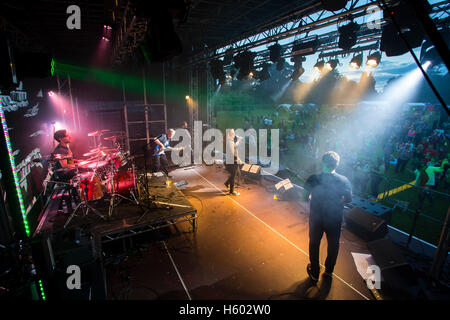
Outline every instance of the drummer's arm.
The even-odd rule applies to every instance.
[[[67,160],[66,159],[64,160],[59,160],[60,165],[61,163],[62,168],[75,168],[75,164],[69,164]]]

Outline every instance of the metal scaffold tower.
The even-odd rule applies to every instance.
[[[144,103],[128,103],[126,97],[125,82],[122,81],[123,95],[123,108],[125,125],[126,143],[127,151],[133,154],[144,154],[144,148],[138,148],[138,150],[132,147],[132,142],[141,142],[140,145],[149,144],[152,137],[152,132],[153,126],[159,124],[160,131],[167,131],[167,113],[166,104],[152,104],[148,103],[147,90],[147,84],[145,75],[145,71],[143,71],[143,93]],[[132,121],[130,119],[130,111],[134,112]]]

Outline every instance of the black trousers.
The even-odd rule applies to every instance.
[[[230,186],[230,193],[233,193],[234,191],[235,182],[239,169],[239,164],[228,164],[230,165],[226,165],[226,167],[229,172],[229,176],[226,182],[224,183]]]
[[[312,275],[318,276],[320,271],[319,258],[319,252],[321,240],[324,233],[326,234],[327,240],[327,257],[325,263],[326,272],[331,273],[334,271],[339,249],[339,242],[341,231],[342,218],[340,219],[331,219],[324,217],[319,213],[312,212],[310,215],[309,226],[309,251]]]
[[[165,173],[167,175],[169,175],[168,168],[168,162],[165,154],[164,153],[160,155],[153,155],[151,158],[151,168],[152,172],[156,172],[161,171]]]

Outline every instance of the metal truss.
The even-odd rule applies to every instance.
[[[209,48],[208,51],[194,56],[189,60],[189,65],[193,65],[213,59],[223,58],[228,52],[239,52],[266,45],[272,42],[293,38],[295,41],[301,34],[302,40],[307,41],[312,39],[308,35],[313,31],[354,19],[365,16],[369,14],[368,9],[377,5],[377,1],[375,0],[363,5],[358,5],[358,0],[348,1],[346,8],[339,13],[326,16],[330,12],[322,10],[310,13],[317,6],[311,6],[299,11],[294,14],[271,23],[274,24],[284,21],[283,24],[272,27],[266,25],[264,31],[257,30],[250,36],[242,35],[240,39],[232,39],[221,45],[213,48]],[[381,38],[382,28],[369,29],[367,26],[363,25],[358,33],[358,44],[362,44],[372,42],[371,49],[378,43]],[[333,50],[338,49],[337,44],[339,35],[337,30],[320,36],[319,37],[320,46],[317,51]],[[433,10],[433,15],[438,15],[445,10],[449,9],[449,1],[443,1],[432,6]],[[268,60],[269,50],[261,50],[255,60],[255,64]],[[282,46],[285,52],[289,52],[294,43]],[[436,17],[438,24],[448,23],[448,18],[442,20]],[[386,3],[394,4],[400,2],[397,0],[390,0]],[[341,51],[335,51],[334,55],[344,54],[347,52]],[[381,27],[387,22],[381,21]],[[290,22],[284,22],[289,18]],[[323,54],[329,56],[329,52]],[[284,54],[287,58],[290,54]],[[352,52],[359,51],[353,49]]]
[[[161,221],[156,223],[152,222],[151,224],[139,225],[134,226],[129,228],[103,234],[100,235],[101,239],[101,243],[105,243],[133,236],[147,232],[156,230],[178,224],[186,222],[190,223],[192,227],[192,231],[196,232],[196,227],[195,220],[197,217],[196,213],[191,215],[182,217],[183,218],[174,219],[166,221]],[[158,226],[157,223],[162,223]]]
[[[112,57],[111,61],[113,65],[117,65],[124,64],[136,51],[140,44],[144,41],[147,31],[148,23],[147,19],[139,18],[133,15],[129,8],[131,7],[128,0],[124,7],[119,6],[115,15],[116,16],[121,15],[120,26],[113,43],[112,53]]]

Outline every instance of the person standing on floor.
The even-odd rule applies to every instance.
[[[303,198],[306,201],[310,200],[309,235],[309,250],[310,262],[307,267],[307,271],[308,275],[313,282],[317,282],[320,270],[319,259],[319,250],[321,240],[324,232],[326,234],[328,246],[324,277],[325,276],[331,279],[338,255],[344,204],[352,201],[352,189],[350,181],[344,176],[335,173],[340,161],[340,157],[335,151],[329,151],[322,156],[322,173],[313,175],[308,178],[305,184]]]
[[[234,129],[227,129],[226,147],[227,153],[231,151],[232,155],[231,159],[227,159],[226,164],[226,168],[229,173],[229,176],[226,182],[224,183],[227,188],[229,188],[229,194],[237,196],[240,195],[238,192],[234,191],[234,189],[236,178],[239,174],[239,169],[242,162],[238,156],[237,149],[237,145],[242,141],[242,137],[236,137]]]

